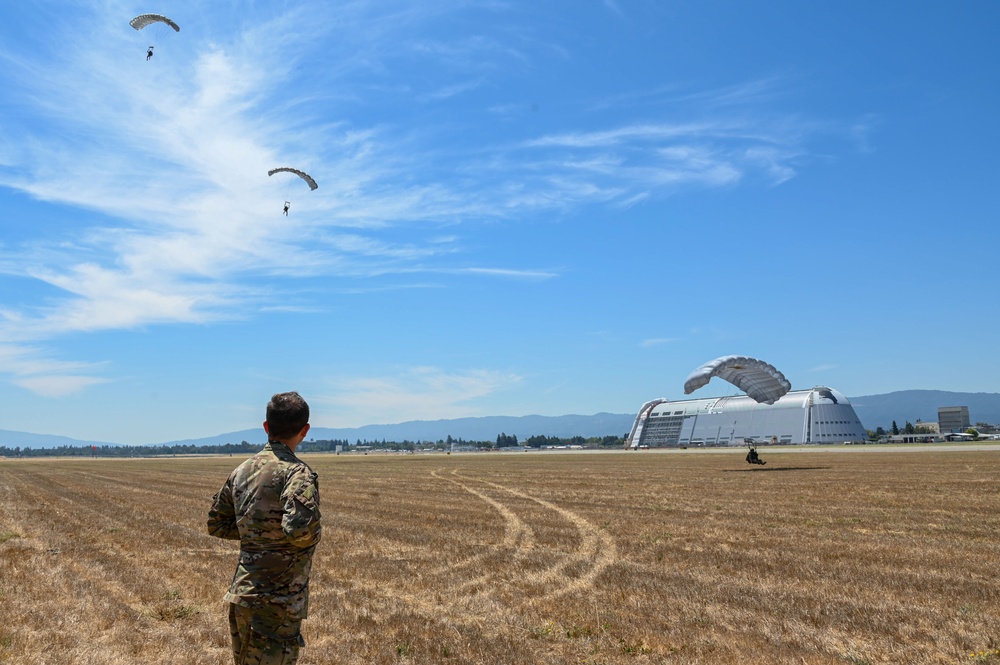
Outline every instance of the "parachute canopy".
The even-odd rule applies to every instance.
[[[176,32],[180,32],[180,27],[172,20],[164,16],[156,14],[144,14],[137,16],[130,21],[130,25],[136,30],[140,30],[145,27],[154,23],[161,22],[167,24]]]
[[[302,171],[296,169],[285,167],[269,170],[267,175],[272,176],[276,173],[281,172],[287,172],[295,174],[304,180],[309,186],[311,190],[315,190],[319,187],[314,179],[308,174]]]
[[[758,403],[772,404],[791,389],[791,384],[779,370],[765,362],[751,357],[731,355],[718,358],[702,365],[689,375],[684,385],[684,394],[689,394],[705,385],[716,376],[738,387]]]

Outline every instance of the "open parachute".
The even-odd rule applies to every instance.
[[[780,371],[770,364],[752,357],[731,355],[718,358],[702,365],[689,375],[684,385],[684,394],[689,394],[707,384],[714,377],[718,377],[738,387],[758,403],[772,404],[791,389],[791,384]]]
[[[179,25],[170,19],[164,16],[156,14],[142,14],[134,18],[130,21],[130,25],[136,30],[140,30],[155,23],[163,23],[169,26],[176,32],[180,31]]]
[[[319,186],[314,179],[308,174],[302,171],[293,168],[283,167],[268,170],[268,175],[272,177],[275,173],[284,172],[291,173],[300,177],[308,184],[311,190],[316,190]]]

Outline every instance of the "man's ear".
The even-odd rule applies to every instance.
[[[267,421],[264,421],[263,423],[263,427],[265,431],[265,433],[268,433],[269,435],[269,426]]]
[[[304,439],[311,427],[311,426],[308,422],[300,432],[300,434]]]

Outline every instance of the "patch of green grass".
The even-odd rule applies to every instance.
[[[192,616],[200,613],[201,611],[198,607],[181,603],[181,593],[177,590],[169,590],[163,593],[163,602],[159,604],[149,612],[151,616],[161,621],[170,622]]]
[[[0,531],[0,543],[6,542],[10,540],[23,537],[19,533],[11,531]]]
[[[622,653],[629,655],[649,654],[651,650],[649,646],[643,642],[629,642],[623,639],[619,639],[619,647]]]
[[[189,605],[177,604],[179,605],[166,605],[157,607],[153,612],[153,616],[159,620],[168,622],[185,618],[201,613],[197,607]]]
[[[536,639],[546,639],[552,636],[556,629],[554,622],[549,622],[541,626],[536,626],[531,629],[531,635]]]
[[[594,633],[590,626],[585,625],[583,626],[573,626],[565,630],[565,634],[567,638],[573,639],[589,637]]]
[[[971,605],[965,605],[959,608],[960,615],[964,617],[977,617],[979,613],[976,607]]]

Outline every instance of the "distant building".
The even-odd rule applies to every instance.
[[[953,432],[963,432],[971,426],[970,420],[969,411],[967,406],[954,406],[950,407],[938,407],[938,420],[940,432],[944,433]]]
[[[923,422],[918,419],[913,427],[925,429],[927,433],[937,434],[940,433],[939,423],[935,422]]]
[[[817,387],[810,390],[791,391],[771,405],[756,402],[746,395],[677,401],[653,400],[644,404],[637,415],[626,445],[630,447],[725,446],[743,446],[748,439],[758,443],[788,444],[862,442],[867,439],[867,433],[846,396],[829,387]]]
[[[891,435],[886,439],[890,443],[905,443],[909,444],[916,443],[928,443],[944,441],[945,439],[941,434],[901,434],[897,435]]]

